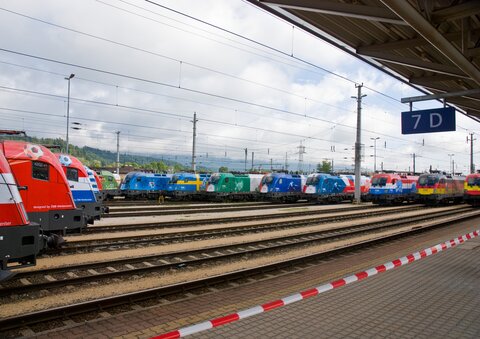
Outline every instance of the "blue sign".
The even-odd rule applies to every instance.
[[[432,133],[437,132],[454,131],[456,130],[455,109],[454,107],[443,108],[413,111],[402,112],[401,125],[402,123],[402,134]]]

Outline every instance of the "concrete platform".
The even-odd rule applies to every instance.
[[[320,295],[315,297],[230,324],[191,336],[190,338],[380,338],[480,338],[480,239],[476,238],[447,251],[408,265]]]
[[[480,240],[476,238],[456,247],[391,271],[322,294],[318,296],[237,322],[187,337],[192,338],[355,338],[361,337],[419,338],[480,338]],[[328,260],[304,269],[272,278],[231,287],[177,301],[169,301],[147,308],[50,331],[36,337],[43,338],[147,338],[284,297],[384,263],[476,230],[480,228],[480,217],[472,220],[417,235]]]

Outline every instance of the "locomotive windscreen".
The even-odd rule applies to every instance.
[[[273,182],[274,178],[270,175],[267,176],[262,179],[262,183],[264,184],[268,184],[267,185]]]
[[[32,177],[36,179],[48,181],[49,179],[49,164],[42,162],[36,161],[32,161]]]
[[[314,185],[318,184],[319,180],[317,176],[311,176],[313,177],[308,177],[306,181],[306,185]]]
[[[374,186],[383,187],[381,186],[386,186],[387,180],[387,178],[385,177],[374,177],[372,180],[371,185]]]
[[[432,186],[434,185],[438,182],[439,178],[433,175],[427,175],[423,176],[420,176],[418,180],[418,184],[422,186]]]
[[[471,186],[480,186],[480,177],[469,177],[467,180],[468,185]]]
[[[220,176],[216,176],[214,175],[210,177],[209,182],[212,184],[217,184],[219,182],[220,178]]]
[[[68,180],[78,182],[78,170],[74,168],[67,168],[66,173],[67,178]]]

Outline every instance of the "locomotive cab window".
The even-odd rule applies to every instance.
[[[36,161],[32,161],[32,177],[36,179],[48,181],[49,179],[49,164],[42,162]]]
[[[438,181],[438,179],[436,176],[430,175],[426,175],[428,176],[420,176],[418,180],[418,184],[422,186],[427,185],[427,186],[431,186],[435,185]]]
[[[468,185],[471,186],[480,186],[480,177],[469,177],[467,180]]]
[[[211,184],[217,184],[219,182],[220,178],[220,176],[214,176],[216,175],[212,176],[211,176],[209,181],[210,181]]]
[[[318,184],[319,180],[317,176],[312,176],[314,177],[308,177],[306,183],[306,185],[314,185]]]
[[[377,186],[382,187],[380,186],[385,186],[387,182],[387,178],[385,177],[374,177],[372,180],[372,186]]]
[[[227,178],[229,177],[225,178],[225,183],[228,183],[229,182],[229,178]]]
[[[78,182],[78,170],[74,168],[67,168],[66,173],[67,179],[71,181],[75,181]]]
[[[268,176],[266,177],[265,178],[265,183],[268,184],[272,183],[274,179],[272,176]]]

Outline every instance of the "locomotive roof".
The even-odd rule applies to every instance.
[[[21,141],[5,140],[1,142],[1,143],[5,157],[9,159],[32,161],[38,160],[49,164],[58,172],[63,176],[66,183],[67,180],[60,163],[56,156],[47,148],[41,145]]]
[[[68,157],[71,161],[71,163],[67,166],[64,165],[66,164],[61,163],[62,167],[69,167],[77,169],[82,175],[80,176],[87,177],[88,177],[88,174],[82,162],[77,158],[73,156],[60,153],[55,153],[58,157],[62,156],[63,157]]]
[[[385,177],[400,178],[413,179],[417,179],[418,177],[418,176],[402,174],[400,173],[377,173],[372,176],[372,179],[378,177]]]

